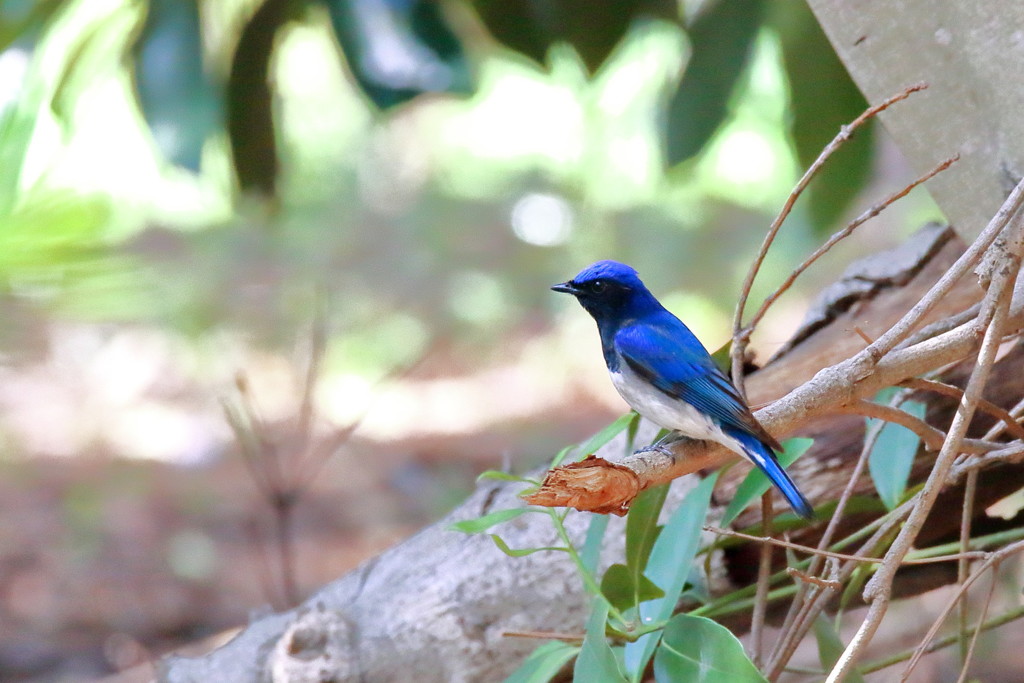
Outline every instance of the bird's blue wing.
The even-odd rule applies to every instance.
[[[638,323],[622,327],[614,337],[615,349],[632,370],[671,397],[681,399],[716,420],[719,424],[760,436],[765,435],[774,447],[775,442],[754,419],[736,389],[721,371],[703,346],[690,330],[674,317],[661,320],[656,324]]]
[[[714,362],[699,340],[675,317],[669,320],[658,320],[654,324],[638,323],[621,328],[614,338],[615,350],[633,371],[669,396],[682,400],[716,420],[725,433],[739,441],[747,455],[779,489],[796,512],[805,518],[813,517],[813,509],[772,453],[772,448],[782,450],[777,441],[757,422],[735,388]]]

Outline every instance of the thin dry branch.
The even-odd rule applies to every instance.
[[[1024,541],[1019,541],[991,554],[958,588],[954,595],[950,598],[929,630],[919,644],[910,660],[904,673],[909,673],[916,665],[928,648],[942,624],[975,581],[990,570],[996,571],[1000,563],[1004,561],[1013,555],[1024,551]]]
[[[922,378],[912,378],[902,381],[899,386],[933,392],[961,400],[963,395],[963,390],[950,384]],[[1010,432],[1015,438],[1020,439],[1024,438],[1024,429],[1009,412],[983,398],[978,401],[978,410],[989,414],[1004,423],[1005,430]]]
[[[965,487],[963,504],[961,512],[960,533],[959,543],[961,551],[965,551],[969,546],[971,539],[971,528],[974,515],[974,506],[977,490],[978,471],[968,473]],[[962,585],[968,576],[969,562],[968,558],[961,558],[958,562],[957,581]],[[961,632],[967,628],[968,617],[967,604],[961,601],[959,609],[959,627]],[[968,656],[968,649],[965,641],[961,641],[961,657],[966,660]]]
[[[994,440],[1000,437],[1009,425],[1000,422],[993,425],[982,438],[984,440]],[[1013,407],[1007,413],[1012,423],[1017,424],[1024,414],[1024,398]]]
[[[817,158],[805,172],[791,192],[779,213],[770,225],[767,233],[742,285],[734,314],[731,356],[734,383],[744,395],[744,379],[742,370],[749,334],[744,336],[742,323],[745,307],[757,275],[783,223],[790,213],[794,204],[824,164],[852,135],[859,127],[891,106],[928,87],[927,83],[918,83],[874,106],[869,108],[848,125],[843,127],[833,140],[824,148]]]
[[[939,451],[946,437],[946,433],[903,411],[891,406],[881,405],[864,399],[860,399],[847,405],[838,406],[827,412],[854,414],[877,419],[902,426],[916,434],[922,441],[927,449],[933,451]],[[992,443],[979,439],[965,439],[961,442],[961,453],[979,454],[1001,449],[1003,444]],[[907,381],[898,383],[904,386]]]
[[[790,541],[769,536],[758,536],[713,526],[703,526],[704,530],[721,536],[742,539],[758,543],[796,550],[814,556],[829,558],[861,563],[877,564],[883,562],[885,558],[840,553],[800,544]],[[964,559],[986,559],[991,553],[983,551],[976,551],[967,550],[957,553],[929,557],[913,558],[904,558],[902,565],[916,565],[941,563]]]
[[[840,497],[836,508],[816,548],[818,552],[827,552],[842,520],[846,507],[863,472],[867,465],[869,456],[881,434],[884,423],[879,421],[869,429],[857,461]],[[789,662],[804,635],[793,628],[802,611],[806,609],[808,597],[808,586],[802,582],[788,610],[778,639],[769,660],[768,670],[772,672],[779,671]],[[824,559],[823,555],[814,554],[807,573],[813,575],[821,571]]]
[[[501,636],[515,638],[521,638],[545,640],[557,640],[572,643],[582,643],[585,638],[585,633],[574,634],[551,631],[535,630],[529,631],[503,631]]]
[[[837,581],[832,581],[824,580],[791,567],[786,567],[787,574],[799,581],[821,588],[828,589],[834,591],[838,591],[842,589],[842,584]]]
[[[980,311],[980,301],[966,309],[954,315],[948,316],[924,326],[901,343],[897,345],[897,349],[909,347],[943,333],[947,332],[975,319]],[[875,341],[868,339],[868,345]]]
[[[876,661],[866,664],[859,669],[862,674],[868,674],[888,668],[911,658],[916,650],[906,650]],[[984,622],[980,626],[980,631],[987,631],[1017,620],[1024,617],[1024,607],[1019,607]],[[957,633],[933,642],[924,650],[923,654],[928,654],[948,647],[956,643],[962,635],[966,637],[967,633]]]
[[[998,463],[1013,464],[1024,461],[1024,443],[1017,441],[998,450],[979,456],[973,456],[956,463],[950,474],[950,482],[956,482],[963,476],[973,471],[977,471]]]
[[[905,196],[918,186],[947,169],[959,159],[959,154],[947,159],[925,174],[921,176],[905,187],[872,206],[858,216],[843,229],[835,233],[791,272],[778,288],[766,298],[752,318],[739,333],[745,340],[749,337],[774,303],[791,287],[798,277],[839,242],[849,236],[859,227],[872,218],[877,216],[889,206]],[[867,339],[862,330],[855,328],[870,344],[873,340]]]
[[[753,645],[754,655],[753,661],[756,667],[761,667],[764,643],[763,639],[765,622],[772,571],[772,544],[765,543],[761,545],[754,605],[752,612],[751,637]],[[762,526],[766,536],[771,537],[774,517],[772,502],[772,491],[770,487],[761,497],[761,506]]]
[[[978,346],[977,322],[973,321],[911,347],[892,351],[869,370],[865,368],[866,358],[859,354],[823,370],[782,398],[756,412],[757,419],[772,435],[785,436],[797,430],[813,416],[829,413],[858,399],[874,395],[883,388],[965,358],[974,353]],[[592,512],[624,514],[635,497],[642,490],[706,468],[716,467],[735,460],[738,456],[721,446],[708,442],[682,439],[665,448],[639,451],[614,462],[601,458],[593,458],[549,471],[539,490],[524,499],[531,504],[546,506],[564,506]],[[1024,323],[1024,306],[1019,301],[1009,320],[1008,329],[1018,331]],[[968,441],[967,447],[973,448],[974,442]]]
[[[922,441],[928,450],[936,451],[941,447],[946,435],[940,430],[929,425],[923,421],[904,411],[888,405],[884,405],[861,399],[846,405],[835,407],[835,412],[840,413],[853,414],[876,419],[902,426],[916,434]]]
[[[989,587],[978,619],[968,646],[962,657],[962,665],[960,674],[956,683],[964,683],[974,654],[978,638],[992,602],[996,585],[996,578],[993,570],[993,575],[990,580]],[[966,627],[966,601],[962,600],[960,601],[961,613],[964,615]],[[908,671],[901,679],[905,681],[910,676]]]
[[[868,613],[854,637],[844,651],[827,679],[828,683],[839,683],[852,671],[862,651],[871,640],[887,610],[891,595],[892,583],[898,566],[912,545],[946,480],[965,435],[995,359],[1009,314],[1012,295],[1020,266],[1019,241],[1022,221],[1012,223],[1008,248],[1002,248],[1003,265],[995,270],[978,319],[985,333],[978,359],[935,465],[904,525],[886,553],[886,560],[865,587],[864,597],[870,604]],[[890,351],[911,329],[904,321],[924,314],[914,312],[949,280],[945,275],[926,297],[879,341],[877,350]],[[1006,226],[1016,214],[1024,197],[1024,180],[1005,203],[1013,207],[1001,224]],[[973,249],[977,243],[965,255],[976,250],[975,263],[985,252]],[[990,236],[993,242],[1001,230]],[[961,265],[967,260],[962,257],[956,265]]]
[[[926,314],[930,312],[942,298],[948,294],[960,278],[978,263],[1024,204],[1024,179],[1013,190],[985,229],[957,261],[916,305],[880,338],[866,348],[863,353],[876,363],[910,335],[919,324]]]

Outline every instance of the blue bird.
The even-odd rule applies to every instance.
[[[781,451],[782,447],[757,421],[736,389],[692,332],[650,293],[631,266],[605,259],[588,266],[571,280],[550,287],[554,291],[572,294],[597,323],[605,361],[615,388],[626,402],[645,418],[666,429],[673,430],[686,437],[717,442],[749,460],[764,472],[798,514],[805,518],[813,518],[813,509],[775,457],[773,450]]]

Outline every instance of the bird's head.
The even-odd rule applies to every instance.
[[[571,280],[551,286],[552,290],[571,294],[576,297],[582,306],[598,320],[613,318],[631,317],[645,312],[648,306],[660,307],[639,278],[636,270],[625,264],[610,260],[603,260],[586,267]]]

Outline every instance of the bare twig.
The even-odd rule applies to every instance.
[[[972,584],[985,573],[990,570],[996,571],[1000,563],[1015,554],[1024,551],[1024,541],[1018,541],[990,555],[958,588],[954,595],[950,598],[942,611],[916,649],[905,670],[904,675],[909,674],[926,651],[930,643],[938,631],[946,617],[950,614]]]
[[[271,509],[274,516],[274,525],[271,537],[277,552],[281,585],[286,604],[290,606],[298,604],[301,598],[296,577],[296,561],[294,526],[296,509],[316,477],[329,460],[351,437],[369,411],[369,406],[350,424],[336,430],[319,445],[314,447],[314,432],[317,419],[314,399],[321,372],[326,343],[326,328],[322,313],[314,323],[310,341],[310,354],[299,404],[294,419],[288,426],[287,448],[279,447],[271,437],[271,428],[261,417],[246,375],[240,371],[236,376],[237,402],[222,401],[226,419],[236,436],[243,459],[261,497]],[[386,377],[384,381],[409,371],[422,360],[422,355],[417,361]]]
[[[960,536],[959,540],[961,553],[969,548],[971,537],[971,529],[974,512],[974,505],[977,489],[978,471],[968,472],[961,515]],[[960,631],[966,630],[968,622],[968,614],[966,602],[962,601],[959,606],[959,627]],[[968,558],[961,558],[958,562],[958,583],[962,584],[968,577]],[[968,657],[968,646],[965,638],[960,645],[960,652],[962,660],[966,661]]]
[[[992,601],[996,584],[995,571],[991,576],[987,594],[967,649],[962,658],[962,668],[957,683],[964,683],[976,647],[977,641]],[[962,608],[966,606],[966,601],[961,600],[960,604]]]
[[[843,229],[835,233],[791,272],[778,288],[764,300],[757,311],[740,333],[745,339],[749,336],[771,307],[792,285],[798,277],[839,242],[849,236],[859,227],[882,212],[889,206],[905,196],[916,187],[948,168],[960,158],[958,154],[942,162],[930,171],[921,176],[905,187],[872,206],[858,216]],[[854,328],[862,337],[866,338],[862,330]],[[866,339],[869,344],[874,340]]]
[[[303,391],[296,422],[296,433],[299,440],[296,449],[301,458],[308,452],[312,440],[314,423],[316,416],[315,393],[319,379],[327,341],[326,326],[326,314],[324,310],[324,302],[321,301],[314,319],[310,336],[310,346],[306,374],[303,384]]]
[[[993,425],[981,439],[989,441],[999,438],[1009,425],[1001,422]],[[1011,422],[1017,424],[1024,414],[1024,399],[1022,399],[1012,408],[1008,412]]]
[[[801,571],[793,567],[786,567],[786,573],[800,581],[814,585],[820,588],[825,588],[834,591],[838,591],[842,589],[842,584],[837,581],[830,581],[824,580]]]
[[[871,673],[882,670],[909,659],[913,656],[916,650],[909,649],[877,661],[866,664],[859,669],[862,674]],[[985,631],[993,629],[1024,617],[1024,606],[1018,607],[990,620],[984,622],[980,627],[979,631]],[[956,633],[933,642],[924,649],[923,654],[928,654],[950,646],[958,642],[960,634]]]
[[[831,588],[825,588],[801,582],[801,586],[807,587],[807,597],[801,608],[796,614],[792,627],[793,633],[799,634],[797,642],[802,639],[812,626],[814,621],[832,597],[834,592]],[[838,560],[829,557],[825,562],[825,574],[827,578],[823,581],[823,585],[828,586],[835,584],[841,584],[845,579]],[[777,664],[768,673],[769,680],[774,682],[781,673],[781,668]],[[787,655],[787,660],[793,655],[791,653]]]
[[[826,552],[829,547],[843,517],[846,507],[867,464],[869,456],[881,434],[885,422],[877,421],[867,433],[863,447],[849,479],[838,501],[837,506],[817,546],[817,552]],[[801,585],[789,608],[782,627],[780,636],[770,659],[769,672],[774,673],[783,669],[788,663],[805,633],[799,633],[793,627],[805,607],[808,596],[807,586]],[[809,574],[816,574],[822,569],[823,557],[815,553],[808,569]],[[898,400],[898,396],[893,398],[894,402]]]
[[[757,536],[713,526],[703,526],[704,530],[721,536],[732,537],[795,550],[823,558],[830,558],[861,563],[881,563],[885,559],[876,557],[841,553],[808,546],[789,541],[768,536]],[[954,554],[915,558],[904,558],[902,565],[915,565],[941,563],[954,561],[962,558],[973,559],[985,559],[991,554],[983,551],[974,551],[968,550]]]
[[[853,330],[865,343],[869,345],[875,341],[859,326],[854,325]]]
[[[1019,221],[1013,225],[1012,250],[1005,250],[1003,267],[995,270],[978,319],[979,326],[986,331],[980,353],[945,441],[928,478],[908,519],[886,554],[887,559],[867,585],[863,596],[871,604],[865,619],[828,677],[828,683],[840,682],[853,670],[860,653],[871,639],[886,612],[891,595],[892,582],[900,562],[909,550],[947,477],[973,415],[976,404],[990,373],[1008,315],[1013,288],[1020,265],[1020,255],[1016,251],[1020,225]],[[917,320],[930,306],[922,306],[956,270],[955,265],[912,311],[877,342],[876,352],[887,352],[913,328],[908,322]],[[1006,225],[1016,213],[1024,196],[1024,181],[1021,181],[997,216],[1006,214],[1005,221],[993,221],[992,225]],[[964,255],[977,251],[972,263],[980,259],[982,251],[974,249],[976,242]],[[1004,210],[1008,203],[1013,208],[1008,214]],[[998,231],[990,235],[991,241],[998,235]],[[962,256],[956,264],[966,262]]]
[[[743,395],[744,392],[743,363],[749,336],[742,334],[744,310],[754,282],[768,251],[796,201],[830,156],[849,139],[857,128],[889,107],[914,93],[927,88],[927,84],[921,83],[908,87],[903,91],[868,109],[848,125],[843,127],[834,139],[826,146],[797,183],[779,213],[771,224],[759,250],[744,280],[739,296],[733,320],[733,344],[730,355],[732,360],[733,382]]]
[[[768,543],[763,543],[760,549],[759,565],[754,604],[752,612],[751,633],[754,654],[753,661],[756,667],[760,667],[763,653],[763,638],[768,595],[771,578],[772,545]],[[765,536],[771,537],[773,520],[772,491],[770,487],[761,497],[761,504],[762,526]]]
[[[506,637],[551,640],[557,640],[572,643],[582,643],[585,638],[585,634],[574,634],[540,630],[533,630],[529,631],[504,631],[501,636]]]
[[[953,385],[924,378],[910,378],[901,382],[900,386],[933,392],[961,400],[963,395],[963,390]],[[1016,439],[1024,439],[1024,429],[1009,412],[983,398],[978,401],[978,409],[991,415],[1004,423],[1005,430],[1010,432]],[[987,436],[981,440],[989,440],[993,437]]]
[[[973,456],[957,463],[950,475],[950,480],[955,483],[963,476],[971,472],[986,468],[996,463],[1016,463],[1024,460],[1024,442],[1015,442],[1002,448],[983,455]]]
[[[864,399],[860,399],[849,404],[835,407],[825,412],[855,414],[901,425],[914,433],[921,438],[928,450],[935,451],[940,449],[947,434],[929,425],[923,421],[906,412],[890,406],[881,405]],[[975,454],[985,453],[1000,449],[1004,445],[984,441],[979,439],[965,439],[961,442],[961,452]]]
[[[897,349],[906,348],[956,328],[976,318],[980,310],[980,301],[955,315],[946,317],[924,326],[901,343],[897,345]],[[874,342],[870,339],[869,344]]]
[[[836,407],[834,412],[843,413],[850,413],[900,425],[911,431],[921,439],[927,449],[934,451],[941,447],[945,437],[944,433],[921,420],[897,408],[861,399],[846,405]]]
[[[267,601],[271,604],[277,606],[287,606],[276,590],[271,560],[268,556],[265,545],[261,540],[261,534],[257,522],[252,518],[243,523],[243,532],[248,542],[255,550],[256,558],[254,563],[259,584]]]
[[[909,336],[927,313],[931,311],[938,302],[949,293],[958,280],[977,264],[996,238],[1001,234],[1024,203],[1024,180],[1022,180],[1009,195],[999,210],[979,236],[914,307],[874,343],[861,352],[876,363],[897,345]]]

